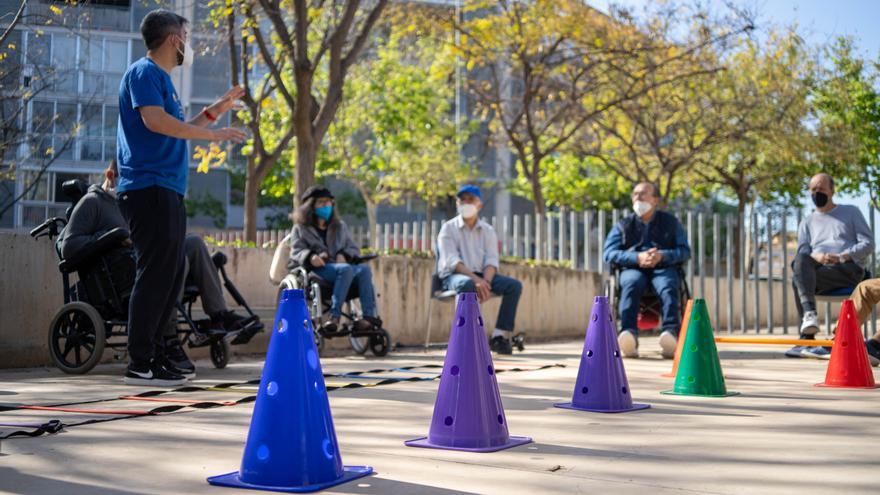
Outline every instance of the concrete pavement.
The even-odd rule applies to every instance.
[[[553,403],[571,399],[582,341],[531,344],[525,353],[503,358],[495,356],[495,368],[532,368],[559,363],[567,367],[498,375],[511,434],[532,436],[535,443],[488,455],[404,447],[403,440],[427,434],[438,381],[414,382],[330,392],[330,401],[344,463],[373,466],[377,474],[325,492],[345,494],[479,494],[610,493],[814,494],[875,492],[877,488],[877,426],[880,421],[880,390],[845,390],[812,387],[824,378],[826,361],[782,359],[783,346],[719,345],[729,390],[741,392],[742,396],[714,399],[660,395],[673,381],[660,377],[672,364],[659,358],[656,338],[642,339],[643,360],[625,360],[634,401],[651,403],[652,409],[615,416],[555,409]],[[5,440],[0,447],[0,494],[136,494],[245,493],[207,485],[204,478],[238,469],[252,409],[251,404],[78,426],[56,435]],[[102,365],[87,376],[69,376],[52,369],[0,370],[0,404],[48,404],[110,398],[146,390],[121,384],[122,365]],[[346,356],[321,359],[325,374],[425,364],[442,364],[443,352],[407,351],[379,359]],[[203,386],[259,378],[261,359],[237,358],[226,370],[213,370],[208,362],[199,362],[199,375],[192,384]],[[59,419],[69,422],[95,417],[81,414],[19,411],[0,413],[0,423]],[[210,391],[172,396],[187,399],[234,400],[243,394]],[[148,409],[162,404],[127,401],[115,401],[87,407]],[[392,376],[428,376],[440,370],[424,369]],[[327,385],[351,380],[342,378],[327,378]]]

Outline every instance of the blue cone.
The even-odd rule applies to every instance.
[[[297,493],[318,491],[371,474],[373,468],[366,466],[343,466],[337,442],[327,394],[309,317],[302,290],[283,290],[265,362],[242,461],[240,471],[208,478],[210,485]]]

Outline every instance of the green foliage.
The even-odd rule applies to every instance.
[[[212,219],[213,225],[217,228],[223,228],[226,224],[226,210],[223,202],[206,191],[199,194],[194,194],[190,192],[185,199],[186,211],[188,217],[193,218],[200,215],[205,215]]]
[[[819,149],[817,155],[823,169],[834,176],[836,189],[849,192],[862,192],[867,189],[875,207],[880,207],[877,191],[880,186],[880,93],[877,86],[880,81],[880,62],[870,63],[862,59],[855,51],[852,38],[837,38],[825,53],[832,65],[823,75],[813,96],[815,109],[819,119]]]

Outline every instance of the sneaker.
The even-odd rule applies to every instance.
[[[166,361],[164,363],[169,370],[190,378],[195,377],[195,366],[186,354],[178,338],[175,337],[166,339],[164,349]]]
[[[830,359],[831,353],[831,347],[814,346],[805,348],[802,353],[804,357],[807,357],[826,360]]]
[[[618,336],[618,342],[622,355],[627,358],[639,358],[638,347],[638,341],[634,332],[629,330],[622,330]]]
[[[490,349],[498,354],[507,355],[511,355],[513,352],[511,343],[509,339],[503,336],[498,336],[491,338],[490,342]]]
[[[663,331],[660,336],[659,342],[661,349],[661,354],[664,359],[670,359],[674,358],[677,344],[677,338],[672,332],[668,331]]]
[[[245,325],[245,321],[249,319],[248,317],[240,315],[232,311],[225,310],[211,317],[213,326],[217,326],[218,325],[228,332],[236,331],[240,329]]]
[[[869,359],[872,366],[877,367],[880,363],[880,341],[874,340],[874,338],[866,340],[866,346]]]
[[[169,371],[166,367],[154,362],[151,366],[138,366],[130,364],[124,376],[124,383],[128,385],[159,386],[166,386],[166,387],[183,385],[187,380],[187,378],[179,374]]]
[[[800,333],[805,336],[813,336],[819,332],[819,322],[818,317],[816,311],[805,311],[802,321],[802,324],[800,328]]]
[[[785,352],[785,356],[791,358],[799,358],[804,357],[803,352],[808,346],[797,345],[791,348]],[[802,333],[799,337],[799,339],[804,340],[815,340],[815,334],[807,335]]]

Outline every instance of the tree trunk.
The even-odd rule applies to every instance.
[[[742,256],[742,251],[744,247],[741,240],[744,239],[745,227],[745,210],[747,203],[747,192],[741,190],[737,190],[737,212],[734,236],[734,274],[738,274],[740,278],[745,276],[744,267],[741,262]]]
[[[252,155],[247,158],[247,164],[245,184],[244,207],[244,233],[246,242],[256,242],[257,218],[257,207],[259,194],[260,178],[256,176],[256,165],[254,156]]]
[[[541,216],[545,215],[546,207],[545,202],[540,182],[540,165],[539,167],[540,160],[537,161],[538,166],[533,168],[534,171],[529,178],[532,190],[535,213]]]
[[[315,173],[316,147],[310,133],[305,137],[301,137],[298,129],[297,134],[297,160],[295,166],[295,188],[294,207],[298,206],[305,190],[314,185],[315,181]]]

